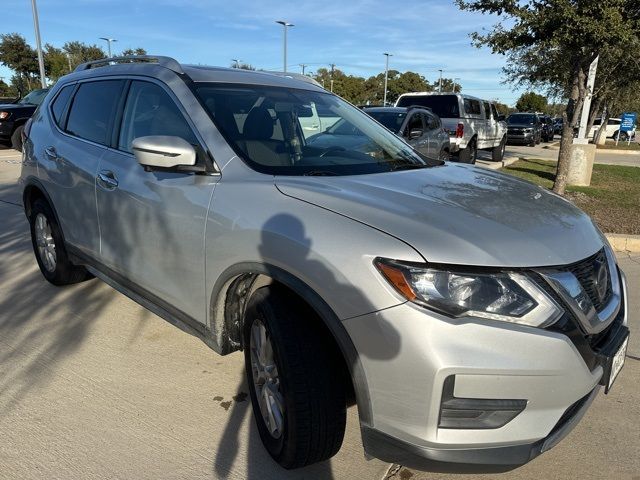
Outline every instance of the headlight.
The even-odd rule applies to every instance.
[[[557,321],[564,312],[561,307],[524,274],[513,272],[481,273],[451,271],[424,265],[408,264],[388,259],[376,258],[375,265],[390,284],[406,299],[413,302],[453,317],[471,316],[503,321],[537,327],[545,327]]]
[[[3,120],[9,118],[11,114],[10,112],[2,111],[0,111],[0,120]]]

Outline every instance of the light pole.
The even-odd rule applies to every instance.
[[[283,25],[284,32],[283,41],[283,58],[284,56],[283,63],[283,70],[286,74],[287,70],[287,29],[288,27],[292,27],[295,25],[293,24],[283,20],[279,20],[281,21],[276,21],[276,23]]]
[[[239,68],[239,64],[241,60],[237,59],[232,59],[233,62],[235,62],[235,67],[233,67],[237,69]]]
[[[442,89],[442,78],[443,70],[441,69],[439,69],[440,74],[439,83],[438,93],[441,93]]]
[[[301,68],[302,72],[301,72],[303,76],[305,73],[305,68],[309,65],[305,64],[299,64],[299,65]]]
[[[388,77],[389,57],[394,55],[386,52],[382,54],[385,55],[386,59],[385,60],[385,68],[384,87],[383,106],[387,106],[387,93]]]
[[[453,93],[456,93],[456,89],[457,83],[456,81],[462,79],[459,77],[455,77],[453,80]]]
[[[111,58],[112,55],[111,50],[111,43],[117,41],[117,39],[105,37],[100,37],[101,40],[105,40],[107,42],[108,46],[108,58]]]
[[[45,72],[43,54],[41,45],[41,41],[37,8],[36,4],[36,0],[31,0],[33,16],[35,34],[40,76],[41,84],[42,88],[46,88]]]

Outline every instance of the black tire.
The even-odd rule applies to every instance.
[[[477,146],[475,138],[469,141],[467,147],[459,152],[458,160],[462,163],[475,164],[477,159]]]
[[[446,148],[442,148],[439,154],[439,160],[444,161],[448,161],[450,160],[450,156],[449,152]]]
[[[498,162],[496,161],[501,161],[503,160],[506,147],[506,143],[507,141],[506,136],[501,139],[500,144],[492,149],[492,160]]]
[[[274,460],[287,469],[298,468],[328,459],[337,453],[342,443],[346,422],[346,401],[345,382],[340,378],[344,373],[339,354],[333,344],[329,342],[313,311],[302,301],[285,288],[277,285],[273,285],[256,289],[249,302],[245,313],[244,340],[245,367],[255,419],[259,434],[265,447]],[[272,346],[273,358],[278,374],[278,390],[281,394],[284,407],[283,426],[277,437],[272,435],[262,414],[256,391],[251,356],[252,345],[251,338],[252,326],[260,321]]]
[[[92,277],[84,267],[75,265],[70,261],[65,247],[61,230],[48,203],[42,199],[36,199],[32,206],[29,218],[33,250],[38,264],[41,271],[46,280],[55,285],[61,286],[80,282]],[[51,242],[54,246],[55,252],[55,263],[53,268],[47,267],[47,261],[43,256],[38,246],[38,241],[36,237],[36,224],[40,215],[44,216],[49,226]]]
[[[24,129],[24,125],[21,125],[16,128],[11,136],[11,144],[12,148],[21,152],[22,150],[22,133]]]

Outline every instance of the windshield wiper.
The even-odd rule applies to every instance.
[[[312,170],[314,171],[307,172],[302,175],[306,176],[337,176],[337,173],[331,171],[323,170]]]
[[[390,164],[390,171],[416,169],[426,168],[430,165],[424,164],[402,163],[396,163],[394,164]]]

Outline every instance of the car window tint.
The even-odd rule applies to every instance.
[[[476,100],[465,98],[464,101],[464,105],[465,113],[468,115],[480,115],[481,113],[480,102]]]
[[[485,118],[488,119],[492,118],[491,117],[491,110],[490,106],[488,102],[483,102]]]
[[[440,127],[440,123],[438,118],[433,115],[427,114],[426,113],[425,118],[427,129],[432,130],[434,130]]]
[[[495,104],[491,104],[491,110],[493,115],[496,120],[498,119],[499,115],[496,108]]]
[[[407,132],[411,132],[413,130],[423,130],[424,128],[423,126],[422,115],[417,113],[410,117],[407,128]]]
[[[81,85],[73,99],[67,122],[66,131],[71,134],[90,141],[105,145],[109,144],[110,136],[110,126],[118,104],[123,82],[119,80],[87,82]]]
[[[58,126],[61,126],[62,117],[66,108],[68,102],[73,91],[73,85],[68,85],[62,88],[52,103],[51,107],[51,111],[55,121]]]
[[[130,87],[125,106],[118,144],[118,148],[128,152],[132,152],[131,145],[133,140],[140,137],[155,135],[178,136],[193,145],[198,143],[193,132],[173,99],[159,86],[153,83],[140,81],[133,81]]]
[[[430,108],[432,112],[441,118],[459,118],[458,99],[457,95],[406,95],[400,97],[397,103],[397,107],[405,107],[417,105]]]

